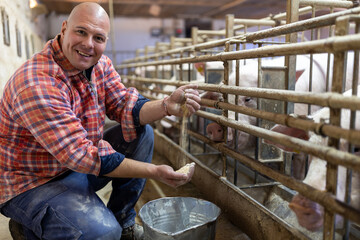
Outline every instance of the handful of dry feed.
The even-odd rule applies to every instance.
[[[190,173],[191,168],[195,167],[195,163],[193,162],[191,163],[189,163],[185,165],[176,171],[177,172],[186,174]]]

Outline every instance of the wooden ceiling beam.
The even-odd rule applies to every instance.
[[[166,5],[173,6],[200,6],[198,7],[205,6],[212,6],[217,7],[222,3],[218,1],[194,1],[172,0],[121,0],[113,0],[114,5],[115,4],[123,4],[144,5],[152,5],[154,4],[166,6]],[[71,3],[81,3],[85,1],[83,0],[51,0],[51,2]],[[96,2],[100,4],[108,4],[109,0],[86,0],[89,2]],[[43,2],[50,2],[49,0],[43,0]]]
[[[247,0],[235,0],[230,2],[229,2],[220,6],[220,7],[215,8],[203,14],[202,13],[202,17],[210,17],[215,16],[220,13],[225,11],[233,7],[240,5]]]

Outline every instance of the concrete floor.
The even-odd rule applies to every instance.
[[[157,182],[153,180],[148,180],[143,193],[136,206],[137,213],[143,205],[149,201],[162,197],[167,197],[182,196],[187,197],[204,198],[195,187],[190,183],[175,189],[168,186],[164,184]],[[216,235],[215,240],[249,240],[250,238],[239,229],[232,224],[226,217],[224,214],[221,214],[217,221]],[[8,223],[9,219],[0,214],[0,240],[10,240],[12,239],[8,229]],[[105,203],[110,196],[111,190],[110,184],[97,193]],[[165,158],[155,152],[154,155],[153,162],[156,164],[169,164]],[[141,220],[137,217],[136,221],[141,224]]]
[[[8,225],[9,219],[0,214],[0,240],[8,240],[12,239],[9,231]]]

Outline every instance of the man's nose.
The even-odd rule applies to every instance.
[[[84,41],[84,45],[88,48],[93,48],[94,46],[94,41],[92,36],[87,36],[89,37],[86,37]]]

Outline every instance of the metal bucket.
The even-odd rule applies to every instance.
[[[214,240],[215,238],[216,222],[221,210],[214,204],[205,200],[188,197],[167,197],[154,200],[147,203],[139,210],[139,215],[143,223],[145,240],[193,240]]]

